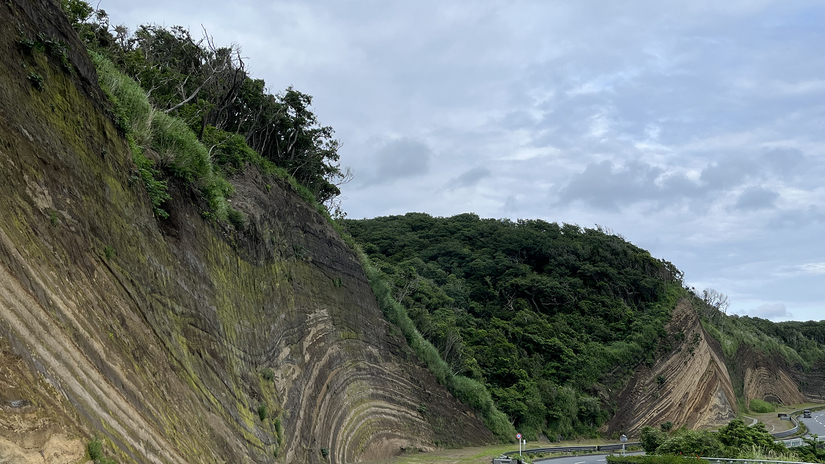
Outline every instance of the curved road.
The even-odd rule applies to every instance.
[[[825,437],[825,411],[818,411],[812,413],[812,418],[804,418],[801,416],[799,416],[799,420],[806,425],[809,431],[809,434],[815,434],[821,437]]]

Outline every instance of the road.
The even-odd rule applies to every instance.
[[[812,413],[812,417],[806,419],[799,415],[799,420],[806,425],[809,431],[809,434],[816,434],[821,437],[825,436],[825,411],[818,411]]]
[[[539,459],[532,461],[536,464],[542,463],[547,464],[606,464],[606,454],[598,454],[596,455],[584,455],[568,457],[563,457]],[[640,455],[645,453],[643,452],[631,452],[626,455]]]

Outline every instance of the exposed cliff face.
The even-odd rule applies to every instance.
[[[769,355],[743,344],[737,351],[730,369],[735,384],[742,385],[744,396],[748,400],[754,398],[780,404],[798,404],[806,402],[805,396],[792,376],[798,371],[785,360],[782,356],[777,354]],[[800,368],[797,375],[801,374]]]
[[[704,330],[695,311],[687,299],[682,299],[673,312],[673,317],[666,329],[674,343],[670,351],[652,366],[637,369],[630,381],[620,394],[617,401],[619,409],[606,426],[607,433],[624,433],[631,436],[637,436],[640,429],[646,425],[656,426],[669,421],[677,427],[684,426],[691,429],[719,426],[734,418],[736,413],[736,400],[732,383],[718,345]]]
[[[235,207],[249,215],[249,226],[243,233],[206,223],[186,187],[174,185],[170,219],[158,224],[139,181],[134,181],[130,151],[107,116],[89,59],[56,6],[48,0],[11,0],[0,5],[0,53],[0,331],[0,461],[55,456],[50,462],[75,462],[83,456],[85,442],[94,434],[106,437],[124,460],[158,463],[211,462],[351,462],[390,455],[407,446],[430,448],[434,443],[475,444],[493,440],[489,432],[422,367],[399,334],[383,318],[356,257],[319,214],[276,181],[251,173],[236,179]],[[28,49],[20,41],[37,39],[67,43],[69,67],[55,52]]]
[[[726,359],[719,343],[704,330],[695,311],[686,298],[677,305],[667,329],[672,344],[667,353],[663,353],[652,367],[642,366],[635,371],[629,383],[616,397],[618,411],[603,429],[610,433],[624,433],[637,436],[641,428],[647,425],[655,427],[669,421],[677,428],[686,427],[690,429],[713,428],[726,424],[737,413],[737,395],[746,402],[755,398],[774,403],[789,405],[825,401],[825,365],[819,363],[806,371],[801,365],[791,365],[780,353],[768,354],[744,344],[739,346],[732,359]]]

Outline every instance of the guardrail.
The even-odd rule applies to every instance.
[[[562,452],[589,452],[612,451],[622,450],[622,444],[610,444],[608,445],[574,446],[548,447],[542,448],[526,449],[522,450],[522,454],[533,453],[531,454]],[[641,446],[641,443],[637,442],[623,444],[626,447],[637,446]],[[503,453],[503,455],[509,456],[514,454],[518,454],[518,450]]]
[[[771,435],[775,438],[784,438],[792,435],[798,432],[799,428],[799,423],[793,414],[789,417],[794,425],[793,428],[785,431],[777,432],[772,432]]]
[[[608,445],[574,446],[551,447],[528,449],[522,450],[522,454],[532,453],[533,454],[544,453],[589,452],[616,451],[622,449],[622,444],[610,444]],[[794,425],[794,428],[784,431],[771,433],[772,436],[777,439],[785,438],[798,432],[799,428],[799,423],[796,416],[802,413],[800,412],[791,414],[791,420]],[[740,461],[752,464],[781,462],[783,461],[751,460],[716,458],[701,458],[703,459],[710,460],[716,464],[727,462],[731,463]],[[776,440],[783,442],[787,448],[794,447],[803,446],[805,442],[800,438],[788,440]],[[624,443],[624,447],[641,446],[640,442]],[[513,450],[501,454],[507,456],[518,454],[518,451]],[[817,441],[825,442],[825,437],[820,437]],[[820,407],[815,410],[825,409],[825,407]],[[785,462],[785,464],[796,464],[791,462]]]

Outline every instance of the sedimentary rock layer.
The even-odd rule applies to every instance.
[[[657,426],[667,422],[673,423],[676,427],[699,428],[721,425],[736,416],[736,401],[731,381],[721,355],[721,350],[704,330],[693,308],[686,298],[677,304],[671,321],[666,328],[671,345],[652,366],[637,369],[627,386],[619,396],[619,411],[609,422],[606,429],[609,433],[625,433],[632,436],[638,436],[638,431],[645,425]]]
[[[357,258],[320,215],[280,181],[249,172],[234,179],[233,206],[247,215],[247,225],[240,230],[206,220],[195,187],[172,179],[171,218],[160,222],[154,217],[127,144],[113,124],[86,53],[57,6],[48,0],[11,0],[0,5],[0,139],[0,344],[3,349],[0,402],[5,415],[0,422],[0,457],[82,451],[90,437],[97,434],[122,461],[159,463],[214,462],[351,462],[395,454],[403,447],[431,448],[434,443],[477,444],[493,439],[476,417],[435,381],[381,314]],[[47,52],[25,50],[20,41],[41,37],[66,43],[69,67]],[[446,429],[461,429],[463,434],[448,434]]]

